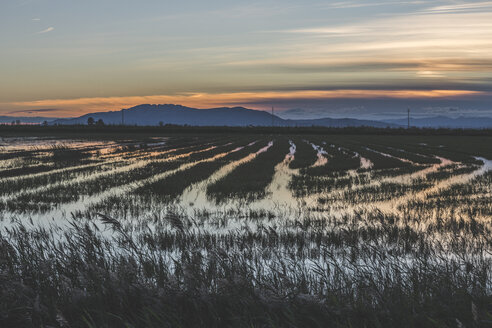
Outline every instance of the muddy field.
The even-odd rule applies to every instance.
[[[324,326],[329,321],[335,326],[486,326],[492,323],[492,145],[487,137],[342,136],[199,135],[144,138],[120,138],[112,140],[8,137],[0,140],[0,275],[2,299],[13,305],[0,307],[0,319],[10,323],[30,322],[62,326],[160,326]],[[191,306],[198,315],[189,317],[183,309]]]

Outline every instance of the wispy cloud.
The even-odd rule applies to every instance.
[[[32,21],[41,21],[41,19],[39,18],[32,18]]]
[[[290,44],[280,56],[227,64],[245,68],[249,65],[253,70],[255,65],[262,69],[287,74],[294,73],[315,74],[345,72],[377,72],[383,78],[389,79],[388,72],[395,77],[408,79],[417,78],[425,79],[434,78],[458,79],[479,78],[484,74],[492,72],[492,44],[489,39],[492,34],[492,2],[481,2],[430,8],[436,14],[430,15],[420,12],[373,19],[345,24],[309,27],[286,31],[292,39],[288,39]],[[480,11],[467,12],[464,8],[481,8]],[[341,80],[342,74],[335,77]],[[375,74],[373,81],[379,77]],[[450,13],[450,9],[457,12]]]
[[[59,109],[52,108],[50,109],[35,109],[21,110],[17,110],[9,112],[8,113],[8,114],[12,114],[29,113],[44,113],[57,112],[61,110]]]
[[[362,26],[334,26],[332,27],[325,27],[309,28],[289,30],[284,32],[290,33],[309,34],[321,34],[329,36],[329,35],[338,36],[336,35],[345,36],[350,36],[359,35],[370,30],[366,27]]]
[[[56,28],[52,27],[49,27],[45,29],[36,33],[37,34],[43,34],[48,33],[54,30]]]
[[[340,1],[342,2],[337,2],[325,5],[325,8],[342,9],[358,8],[367,7],[387,6],[394,5],[416,5],[426,3],[423,1],[391,1],[381,2],[359,1]]]
[[[483,2],[474,2],[462,3],[446,5],[431,7],[421,12],[424,13],[431,14],[454,13],[478,12],[482,12],[485,10],[492,10],[492,1],[485,1]]]
[[[223,66],[246,70],[260,70],[265,72],[282,74],[305,73],[320,73],[318,74],[341,72],[418,72],[418,75],[424,77],[444,77],[443,72],[492,72],[492,58],[452,58],[448,57],[434,58],[380,58],[382,59],[360,57],[361,58],[305,59],[295,58],[273,59],[230,62],[222,63]]]

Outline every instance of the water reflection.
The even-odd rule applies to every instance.
[[[285,158],[275,166],[272,181],[266,188],[264,196],[254,199],[229,198],[219,204],[207,191],[208,186],[230,174],[238,167],[254,160],[260,154],[270,151],[276,140],[260,140],[254,137],[230,141],[219,138],[187,142],[165,138],[147,140],[144,144],[141,140],[108,141],[104,140],[72,140],[45,138],[4,138],[0,139],[1,153],[6,159],[1,159],[0,172],[16,167],[29,168],[49,163],[45,172],[21,174],[0,178],[0,185],[5,188],[0,196],[2,225],[18,220],[32,220],[46,224],[62,224],[73,215],[83,215],[106,209],[109,214],[125,217],[129,221],[152,217],[156,214],[178,209],[184,215],[195,218],[198,213],[214,213],[218,216],[227,213],[237,217],[256,215],[263,217],[281,217],[294,220],[310,217],[341,217],[368,210],[377,210],[386,215],[401,215],[409,211],[408,204],[428,201],[456,185],[464,185],[492,170],[492,162],[484,158],[477,158],[483,165],[462,163],[437,156],[438,164],[419,164],[403,156],[420,154],[394,149],[403,157],[396,156],[367,147],[367,151],[398,160],[410,166],[402,168],[389,170],[377,169],[370,158],[362,156],[348,145],[343,147],[322,142],[306,140],[316,152],[317,159],[310,167],[323,167],[331,163],[330,149],[335,149],[350,157],[355,156],[360,159],[360,169],[341,170],[316,178],[321,184],[326,183],[328,191],[307,193],[301,196],[296,195],[290,184],[294,176],[301,174],[299,169],[293,169],[288,166],[298,156],[294,140],[289,140],[289,148],[285,150]],[[242,158],[225,163],[204,180],[187,186],[179,197],[167,200],[157,196],[144,200],[133,191],[161,180],[164,185],[167,178],[179,172],[183,172],[201,163],[218,161],[233,153],[246,150],[261,143],[265,146],[247,153]],[[91,162],[80,164],[71,163],[63,167],[54,165],[49,154],[57,144],[74,151],[88,152]],[[77,201],[42,204],[47,210],[36,210],[36,205],[24,202],[31,196],[60,192],[60,190],[81,190]],[[111,177],[115,179],[99,192],[87,191],[84,186],[104,181]],[[144,170],[160,163],[177,163],[161,172],[150,172],[146,175]],[[112,209],[111,200],[128,206],[129,210]],[[138,215],[131,217],[131,207],[138,207]],[[28,159],[29,165],[22,164]],[[10,154],[19,154],[11,158]],[[230,228],[238,228],[233,224]]]

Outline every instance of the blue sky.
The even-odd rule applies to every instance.
[[[265,109],[275,106],[279,112],[297,117],[344,116],[370,118],[403,116],[409,106],[418,115],[491,115],[492,69],[492,1],[206,1],[140,1],[118,0],[81,1],[43,0],[9,0],[0,2],[0,115],[76,116],[88,112],[120,109],[143,103],[178,103],[195,107],[238,106]]]

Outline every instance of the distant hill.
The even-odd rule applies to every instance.
[[[87,124],[88,118],[91,117],[96,121],[102,119],[105,124],[111,124],[115,125],[120,124],[124,121],[125,125],[134,125],[149,126],[163,124],[185,125],[196,126],[271,126],[273,121],[274,126],[314,126],[337,127],[355,127],[360,126],[383,127],[397,127],[398,125],[391,123],[365,120],[349,119],[333,119],[329,118],[305,120],[286,120],[264,111],[249,109],[242,107],[235,107],[231,108],[227,107],[204,109],[191,108],[179,105],[153,105],[145,104],[119,111],[90,113],[77,118],[63,119],[54,120],[51,124]]]
[[[40,124],[46,120],[50,124],[68,125],[87,124],[88,118],[92,117],[95,121],[102,119],[105,124],[118,125],[124,120],[124,125],[155,126],[163,124],[198,126],[271,126],[273,121],[274,126],[307,127],[311,126],[330,127],[359,127],[364,126],[382,128],[390,127],[395,128],[407,126],[407,118],[380,120],[363,120],[351,118],[286,119],[273,115],[268,112],[240,107],[225,107],[205,109],[200,109],[171,104],[157,105],[144,104],[118,111],[90,113],[76,118],[21,117],[7,116],[0,116],[0,123],[11,123],[18,120],[22,123]],[[492,118],[482,117],[463,117],[453,118],[445,116],[436,116],[427,118],[411,118],[410,124],[414,127],[425,128],[464,128],[469,129],[492,128]]]
[[[414,127],[427,128],[472,128],[476,129],[485,128],[492,128],[492,118],[482,117],[464,117],[452,118],[444,116],[434,116],[436,117],[410,119],[410,125]],[[403,118],[401,119],[397,119],[385,120],[385,122],[406,126],[407,124],[407,118]]]
[[[342,118],[338,119],[330,118],[322,118],[318,119],[296,120],[283,120],[284,124],[290,126],[313,126],[336,127],[359,127],[366,126],[382,128],[391,127],[395,128],[400,126],[397,124],[387,122],[383,122],[370,120],[362,120],[350,118]]]
[[[22,123],[26,123],[37,124],[41,123],[45,121],[49,122],[55,120],[56,120],[56,118],[48,117],[26,117],[6,116],[0,116],[0,124],[6,123],[10,123],[14,122],[18,120]]]
[[[271,124],[271,114],[261,111],[252,110],[240,107],[228,108],[197,109],[178,105],[151,105],[145,104],[119,111],[90,113],[77,118],[55,120],[53,124],[87,124],[88,117],[92,117],[96,120],[102,119],[105,124],[121,124],[123,120],[125,125],[143,125],[148,126],[157,125],[161,122],[167,124],[201,126],[222,126],[267,125]]]

